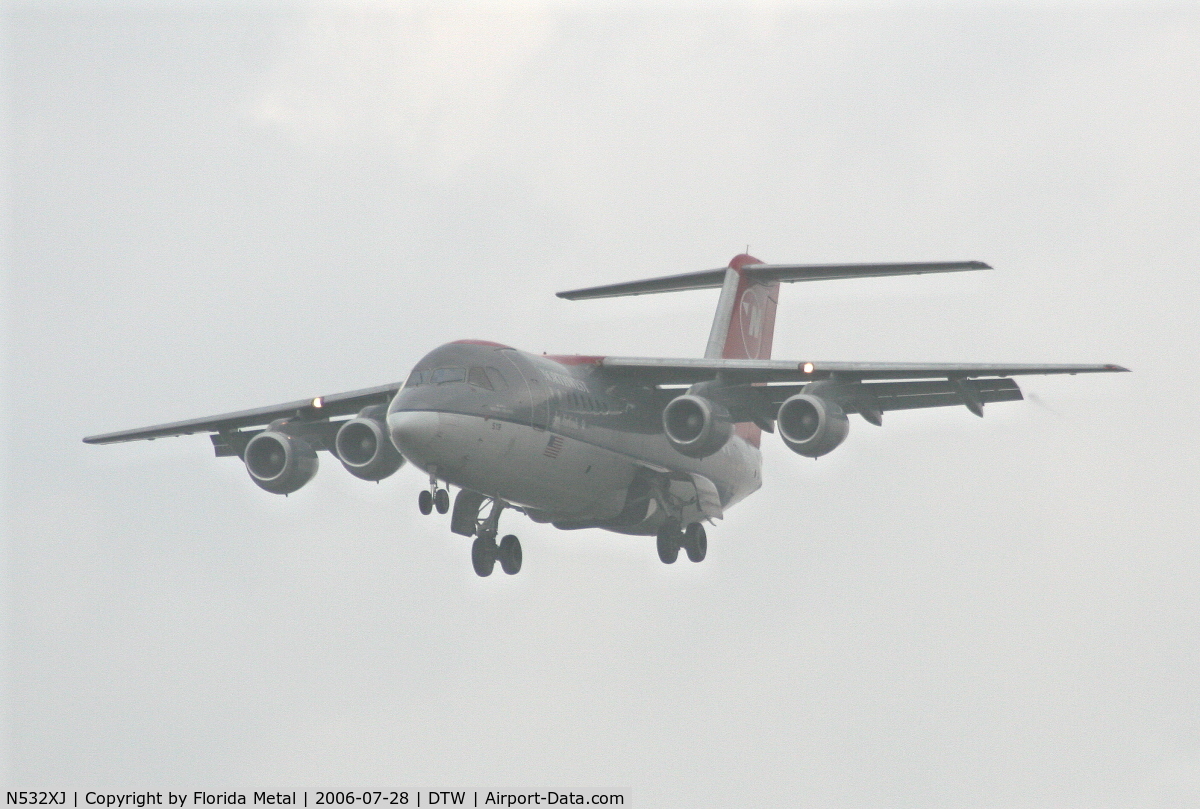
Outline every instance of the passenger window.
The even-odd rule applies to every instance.
[[[491,366],[484,368],[487,378],[491,381],[493,389],[498,392],[507,390],[508,386],[503,377],[497,369]]]
[[[465,371],[461,368],[439,368],[430,372],[430,377],[429,381],[434,384],[439,384],[465,381]]]
[[[492,391],[493,387],[487,375],[482,367],[473,367],[469,369],[467,380],[471,385]]]

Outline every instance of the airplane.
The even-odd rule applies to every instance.
[[[102,444],[209,432],[217,457],[240,457],[254,483],[269,493],[287,495],[301,489],[318,472],[318,451],[329,451],[354,477],[379,482],[409,462],[429,477],[417,500],[421,514],[450,512],[449,486],[457,486],[449,530],[472,539],[471,560],[476,574],[489,577],[498,561],[506,574],[517,574],[524,558],[518,537],[508,533],[497,542],[500,515],[507,508],[562,530],[597,528],[629,535],[655,536],[659,560],[672,565],[683,549],[693,563],[707,557],[706,527],[761,486],[761,433],[778,433],[785,446],[803,457],[818,458],[836,449],[848,436],[850,414],[881,427],[884,411],[959,405],[982,417],[985,405],[1024,398],[1012,376],[1128,371],[1117,364],[1089,365],[830,362],[771,359],[780,283],[992,269],[980,261],[822,265],[766,264],[743,252],[723,268],[559,292],[567,301],[719,287],[720,295],[703,358],[538,355],[486,340],[462,339],[434,349],[414,365],[406,381],[237,412],[87,437],[85,443]]]

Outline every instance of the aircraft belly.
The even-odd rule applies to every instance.
[[[705,477],[715,485],[722,509],[727,509],[759,489],[761,485],[761,451],[735,435],[717,453],[702,459],[694,459],[683,455],[671,447],[663,435],[639,435],[610,429],[589,428],[589,435],[596,443],[617,452],[645,462],[646,467],[667,469],[672,475],[686,479],[695,474]]]
[[[454,485],[506,500],[513,504],[562,515],[604,518],[619,513],[637,466],[621,456],[572,438],[529,426],[482,416],[451,413],[407,413],[402,418],[427,422],[425,441],[397,440],[403,454],[418,467]]]

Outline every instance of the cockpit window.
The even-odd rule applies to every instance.
[[[489,366],[483,369],[486,373],[486,375],[492,384],[492,388],[497,391],[503,391],[507,390],[508,386],[503,377],[497,369]]]
[[[487,375],[482,367],[473,367],[468,370],[467,381],[473,386],[489,390],[493,390],[493,386],[489,380]]]
[[[413,371],[404,387],[409,388],[431,384],[440,384],[450,382],[461,382],[466,380],[466,371],[461,368],[439,368],[429,370]]]

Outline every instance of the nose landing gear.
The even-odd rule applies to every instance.
[[[435,507],[439,514],[444,514],[449,511],[450,501],[448,489],[439,488],[437,478],[430,476],[430,489],[421,491],[418,497],[418,504],[420,512],[424,515],[429,515]]]

